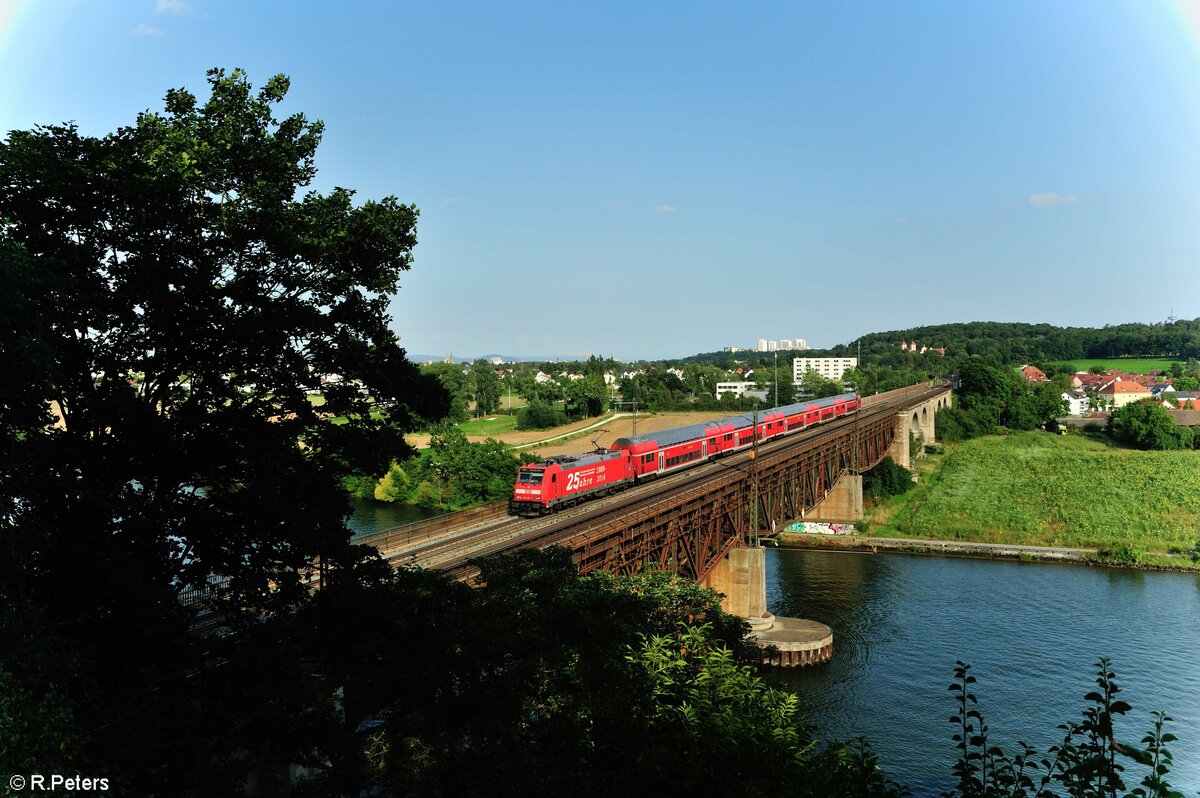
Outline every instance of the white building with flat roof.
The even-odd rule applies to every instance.
[[[793,358],[793,381],[795,385],[802,385],[804,374],[809,371],[814,371],[827,379],[838,381],[842,380],[844,373],[857,367],[858,359],[854,357],[840,358],[832,357],[824,358]]]
[[[763,352],[768,351],[768,341],[765,339],[758,339],[756,351]]]
[[[718,399],[725,393],[731,393],[738,397],[744,397],[748,392],[753,393],[756,386],[755,381],[738,381],[734,382],[723,382],[717,383],[715,390],[715,394]]]

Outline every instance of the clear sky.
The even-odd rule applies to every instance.
[[[167,87],[202,89],[209,66],[244,67],[256,86],[280,71],[293,79],[284,108],[326,121],[316,188],[347,185],[365,199],[391,194],[422,209],[415,263],[393,305],[395,325],[410,353],[549,355],[593,352],[625,359],[685,355],[785,336],[827,347],[873,331],[955,321],[988,320],[1097,325],[1200,315],[1200,4],[1195,0],[1044,0],[754,3],[484,3],[0,0],[0,130],[73,120],[87,133],[103,134],[160,105]]]

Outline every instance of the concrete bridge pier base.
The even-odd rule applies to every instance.
[[[735,548],[713,568],[702,584],[722,594],[722,607],[725,611],[746,619],[751,626],[751,636],[764,648],[774,646],[777,652],[765,654],[765,661],[784,667],[818,664],[829,661],[832,655],[833,631],[826,625],[804,619],[776,617],[766,608],[765,575],[765,550],[761,547]]]
[[[804,520],[820,522],[849,523],[862,520],[864,516],[863,511],[862,475],[843,473],[823,500],[810,511],[804,514]]]
[[[770,629],[775,617],[767,610],[765,584],[765,549],[761,547],[744,547],[731,550],[710,572],[703,582],[704,586],[709,587],[722,594],[722,608],[727,612],[747,620],[753,631]]]

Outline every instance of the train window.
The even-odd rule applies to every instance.
[[[556,478],[557,476],[556,474],[552,474],[551,477],[551,482],[554,483],[556,482]]]
[[[520,470],[517,482],[539,484],[542,482],[544,475],[544,471]]]

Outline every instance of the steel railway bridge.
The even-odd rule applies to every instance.
[[[855,499],[861,516],[861,474],[890,454],[899,464],[910,467],[910,438],[918,435],[928,442],[934,441],[933,415],[952,401],[948,384],[916,386],[865,398],[862,410],[855,415],[759,445],[755,452],[742,452],[543,519],[509,518],[504,502],[364,536],[355,541],[376,546],[393,565],[413,564],[446,570],[459,579],[472,580],[478,573],[472,559],[519,548],[561,545],[571,549],[582,572],[602,569],[616,573],[632,573],[649,566],[667,569],[701,582],[732,549],[748,544],[759,530],[805,517],[831,518],[854,513]]]

